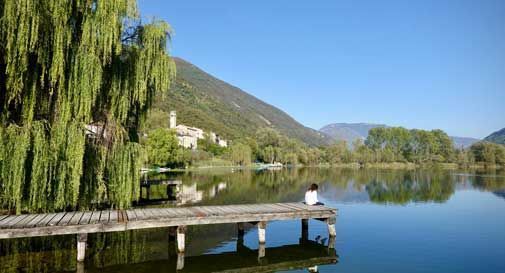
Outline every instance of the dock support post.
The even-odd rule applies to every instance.
[[[334,236],[330,236],[328,242],[328,249],[335,249],[335,247],[336,237]]]
[[[87,238],[87,233],[82,233],[84,234],[78,234],[77,237],[77,261],[79,262],[83,262],[85,258],[85,253]]]
[[[238,238],[243,238],[244,234],[245,234],[244,227],[244,223],[237,223],[237,228]]]
[[[263,221],[259,221],[257,225],[258,225],[258,230],[259,244],[265,244],[266,242],[266,227],[267,223]]]
[[[308,226],[309,220],[307,219],[302,219],[301,222],[301,240],[302,242],[306,242],[308,239],[308,233],[309,235]]]
[[[178,226],[177,229],[176,234],[177,232],[177,249],[178,253],[184,253],[185,251],[185,238],[186,226]]]
[[[258,251],[258,260],[260,260],[265,257],[266,253],[266,249],[265,244],[259,244]]]
[[[177,256],[177,260],[176,269],[179,270],[183,270],[184,268],[184,264],[185,254],[183,253],[178,253]]]
[[[77,264],[76,273],[85,273],[85,267],[83,262],[78,262]]]
[[[336,235],[336,230],[335,226],[336,222],[336,217],[326,218],[326,224],[327,222],[329,235],[331,237],[335,237]]]
[[[174,242],[176,239],[176,233],[177,227],[169,227],[168,231],[169,235],[169,242]]]

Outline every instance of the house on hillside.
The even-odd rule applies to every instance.
[[[211,132],[210,135],[211,140],[218,145],[222,147],[227,147],[228,145],[227,141],[224,139],[223,139],[217,134],[213,132]]]
[[[177,124],[177,118],[176,111],[170,111],[170,117],[169,126],[171,129],[175,129],[177,137],[179,141],[179,145],[185,148],[193,149],[193,150],[197,149],[199,139],[205,139],[205,134],[203,130],[199,128],[188,126],[181,124]],[[227,141],[223,139],[218,135],[210,131],[210,137],[212,141],[222,147],[227,147]]]

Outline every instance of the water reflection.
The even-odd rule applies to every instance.
[[[351,206],[367,203],[403,205],[413,202],[430,203],[446,203],[456,191],[465,190],[492,192],[495,196],[505,197],[505,176],[503,171],[477,172],[463,172],[435,170],[402,171],[305,168],[270,172],[237,171],[176,173],[163,175],[163,179],[181,180],[182,184],[177,191],[178,196],[174,202],[156,206],[167,206],[208,205],[273,202],[295,202],[301,200],[306,189],[311,183],[319,183],[321,199],[331,204]],[[174,253],[175,247],[169,242],[167,229],[158,229],[102,234],[91,234],[89,238],[85,268],[86,272],[156,272],[162,269],[172,273],[179,265],[183,272],[201,272],[243,269],[244,272],[260,272],[267,269],[273,271],[292,268],[303,268],[313,270],[313,266],[336,261],[336,250],[326,247],[333,242],[310,240],[302,234],[300,244],[275,247],[251,249],[241,243],[235,225],[189,226],[186,256],[182,260]],[[0,272],[44,272],[73,271],[77,270],[75,243],[75,235],[7,240],[0,240]],[[162,185],[151,186],[149,199],[168,198],[167,188]],[[216,254],[206,254],[218,246],[233,240],[237,241],[236,252],[227,250]],[[290,233],[288,237],[298,238],[300,230],[296,227],[296,231],[270,230],[268,236],[280,236],[285,232]]]
[[[329,200],[347,202],[365,202],[403,204],[411,202],[446,202],[456,190],[469,188],[497,192],[505,188],[505,173],[496,170],[484,173],[476,172],[464,173],[442,170],[421,170],[415,171],[405,170],[366,170],[319,168],[304,168],[270,172],[253,172],[249,171],[229,172],[194,172],[163,175],[175,179],[183,180],[183,184],[177,205],[206,204],[253,203],[264,202],[300,201],[307,186],[314,182],[321,185],[321,195]]]
[[[275,247],[267,247],[260,245],[258,249],[252,249],[245,245],[243,239],[237,239],[236,250],[222,253],[197,255],[176,253],[175,243],[166,238],[166,232],[158,232],[131,231],[125,232],[93,235],[88,246],[88,253],[85,263],[79,263],[75,262],[74,240],[69,236],[45,238],[35,238],[3,241],[1,250],[3,254],[0,258],[0,272],[76,272],[80,273],[89,272],[222,272],[271,272],[283,270],[309,268],[320,265],[337,263],[338,256],[334,248],[330,247],[334,242],[318,241],[303,239],[298,244]]]
[[[172,253],[167,259],[126,265],[124,264],[105,267],[95,267],[92,265],[85,265],[85,272],[156,272],[162,271],[167,272],[273,272],[286,270],[303,269],[313,268],[322,265],[337,263],[338,259],[335,249],[330,249],[326,246],[313,241],[305,241],[300,244],[266,248],[260,245],[259,249],[252,249],[242,245],[238,246],[236,251],[185,257],[184,254],[178,254]],[[172,248],[172,244],[168,247]]]

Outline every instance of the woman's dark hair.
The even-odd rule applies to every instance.
[[[318,185],[314,183],[313,185],[312,183],[308,190],[311,191],[317,191],[318,189]]]

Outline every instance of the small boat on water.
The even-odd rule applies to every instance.
[[[283,168],[283,164],[279,162],[274,162],[276,163],[258,163],[256,169],[256,170],[260,171],[265,170],[280,170]]]
[[[167,172],[171,170],[170,168],[158,167],[154,168],[141,168],[141,174],[151,173],[152,172],[159,173],[163,173]]]

